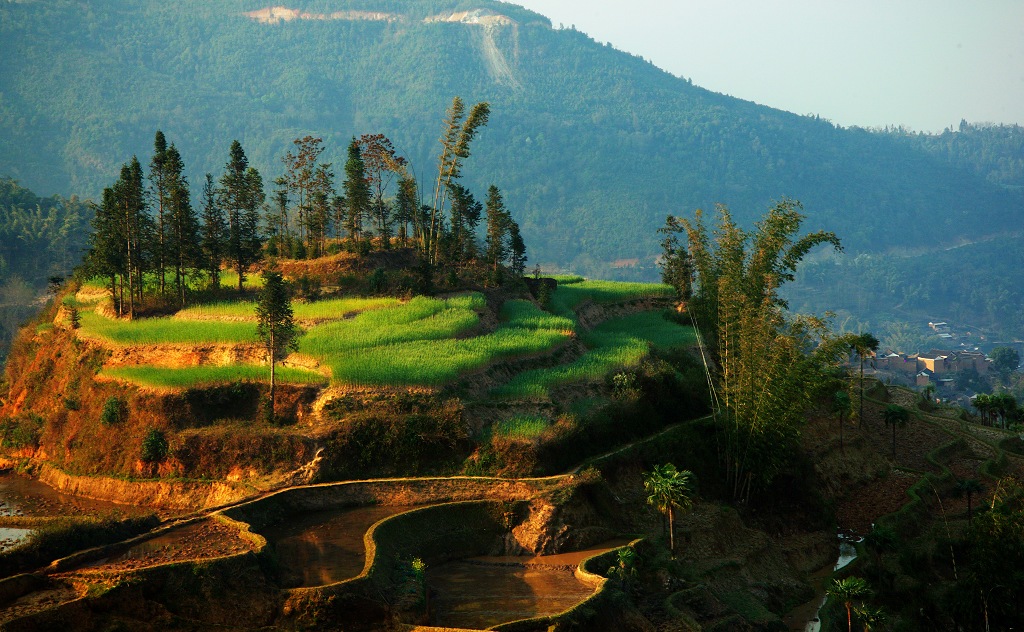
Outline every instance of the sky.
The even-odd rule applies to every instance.
[[[599,41],[648,59],[660,68],[710,90],[800,114],[815,114],[843,126],[880,127],[899,124],[916,131],[939,132],[960,122],[1024,124],[1024,0],[791,0],[510,0],[550,18],[555,28],[572,26]]]

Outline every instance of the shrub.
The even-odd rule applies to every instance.
[[[0,435],[3,445],[17,448],[28,447],[38,447],[44,420],[39,416],[33,413],[22,413],[12,419],[8,419],[0,423]]]
[[[120,424],[127,420],[128,416],[128,409],[127,402],[122,398],[118,396],[111,396],[106,401],[101,413],[101,422],[107,426],[115,426]]]
[[[167,457],[169,450],[169,444],[163,431],[156,428],[151,428],[144,439],[142,444],[141,461],[152,464],[163,462]]]

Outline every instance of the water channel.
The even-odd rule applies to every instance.
[[[59,493],[49,486],[34,479],[17,475],[9,472],[0,472],[0,551],[10,548],[22,542],[32,534],[33,529],[18,525],[18,518],[32,518],[62,516],[102,516],[115,514],[126,515],[141,515],[152,512],[145,508],[83,498]]]
[[[825,584],[835,571],[842,569],[854,561],[857,556],[856,545],[863,539],[839,534],[839,554],[834,565],[824,567],[814,572],[809,578],[809,582],[813,585],[815,592],[815,598],[799,606],[786,615],[784,621],[791,632],[820,632],[821,626],[819,614],[827,599]]]

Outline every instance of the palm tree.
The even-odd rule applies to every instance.
[[[955,488],[958,494],[967,494],[968,515],[969,523],[972,519],[972,498],[974,493],[981,493],[984,489],[983,484],[976,479],[961,479],[956,484]]]
[[[909,423],[910,417],[910,411],[902,406],[891,404],[885,409],[883,415],[886,425],[892,425],[892,450],[893,460],[896,461],[896,430],[897,426],[903,427]]]
[[[852,632],[852,613],[856,599],[866,596],[869,592],[867,582],[863,578],[857,577],[848,577],[841,580],[833,579],[827,587],[827,594],[831,597],[843,602],[847,612],[848,626],[848,632]]]
[[[935,392],[936,388],[934,384],[929,383],[924,387],[922,395],[924,402],[928,404],[929,411],[932,403],[932,396]]]
[[[864,383],[864,359],[869,354],[874,355],[880,345],[880,341],[871,333],[863,333],[853,338],[852,343],[853,350],[857,353],[859,360],[859,375],[860,389],[859,418],[863,421]]]
[[[644,474],[644,487],[648,494],[647,503],[653,506],[659,511],[667,515],[669,523],[670,551],[673,557],[675,553],[674,542],[674,508],[689,509],[693,503],[693,474],[688,470],[677,470],[673,464],[667,464],[660,466],[654,466],[651,472]]]
[[[870,632],[875,629],[878,624],[884,619],[884,614],[881,608],[862,603],[854,608],[854,612],[856,613],[860,623],[864,625],[864,632]]]
[[[850,399],[849,394],[845,391],[840,390],[835,392],[832,403],[832,411],[838,415],[839,427],[840,448],[844,451],[843,438],[843,427],[844,417],[848,415],[852,409],[852,403]]]
[[[988,413],[991,408],[991,397],[987,394],[982,393],[976,395],[973,401],[973,405],[978,411],[982,419],[982,423],[988,425]]]

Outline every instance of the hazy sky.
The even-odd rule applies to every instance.
[[[510,0],[551,18],[554,27],[573,25],[597,40],[649,59],[657,66],[708,89],[800,114],[817,114],[840,125],[879,126],[898,123],[920,131],[940,131],[961,121],[1024,124],[1024,0],[865,0],[839,2],[830,0]]]

